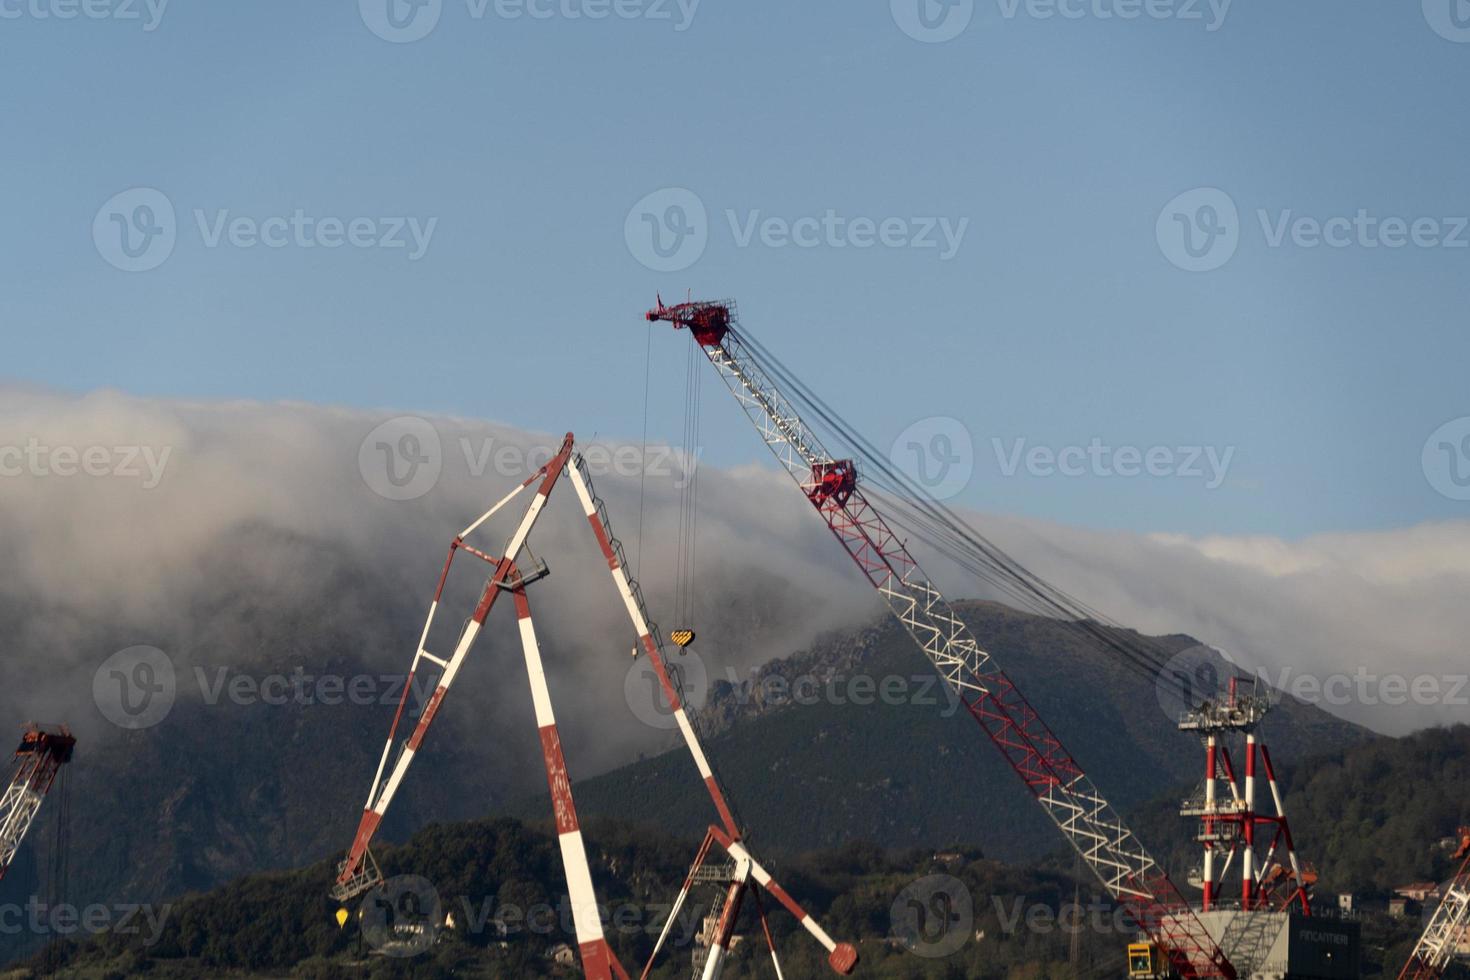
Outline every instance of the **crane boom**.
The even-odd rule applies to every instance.
[[[76,740],[65,725],[50,730],[31,723],[24,730],[21,741],[15,752],[12,778],[0,799],[0,877],[4,876],[61,768],[71,760]]]
[[[780,464],[793,477],[839,541],[939,673],[995,743],[1052,820],[1111,895],[1166,952],[1174,969],[1183,977],[1222,977],[1235,980],[1236,971],[1179,891],[991,655],[979,643],[860,487],[855,462],[832,457],[769,373],[752,356],[736,328],[734,306],[728,302],[691,302],[669,307],[660,304],[645,315],[649,322],[663,321],[690,332]]]
[[[1461,828],[1462,845],[1457,855],[1465,858],[1402,971],[1398,980],[1438,980],[1443,974],[1462,939],[1470,929],[1470,827]]]

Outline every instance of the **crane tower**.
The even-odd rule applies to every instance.
[[[1204,701],[1181,718],[1178,729],[1198,735],[1206,748],[1206,774],[1200,791],[1183,803],[1180,816],[1199,819],[1196,841],[1203,846],[1203,864],[1198,884],[1203,892],[1202,911],[1211,912],[1229,898],[1222,888],[1223,877],[1235,869],[1240,877],[1239,908],[1245,911],[1266,908],[1282,910],[1298,904],[1302,915],[1311,916],[1310,889],[1318,877],[1312,868],[1304,868],[1296,852],[1279,784],[1260,726],[1271,707],[1269,697],[1256,693],[1254,681],[1249,692],[1239,677],[1232,677],[1222,696]],[[1243,741],[1244,772],[1242,781],[1227,742],[1234,736]],[[1258,796],[1262,775],[1270,795],[1271,809],[1267,811]],[[1258,853],[1261,842],[1269,844],[1264,854]]]

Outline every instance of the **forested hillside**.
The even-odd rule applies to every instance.
[[[433,942],[394,948],[356,920],[339,930],[326,894],[332,875],[328,862],[295,872],[253,876],[163,909],[158,935],[108,936],[63,951],[61,961],[38,958],[16,975],[47,969],[62,977],[95,978],[141,975],[181,979],[208,975],[395,978],[486,977],[526,980],[577,975],[549,958],[559,944],[575,943],[566,912],[558,849],[547,829],[500,819],[427,828],[404,846],[383,851],[384,874],[421,876],[455,924],[432,930]],[[1019,869],[981,858],[975,849],[892,851],[857,843],[838,850],[773,862],[775,873],[834,936],[859,945],[862,977],[947,979],[1113,975],[1119,968],[1128,931],[1093,894],[1059,873]],[[626,966],[642,965],[694,852],[694,842],[620,824],[598,823],[586,829],[600,900],[608,906],[608,938]],[[816,977],[825,974],[822,951],[783,910],[769,915],[788,977]],[[740,931],[746,934],[724,976],[739,980],[769,976],[769,958],[751,931],[759,928],[747,904]],[[687,977],[699,909],[678,917],[670,950],[652,976],[660,980]],[[1062,909],[1077,899],[1086,925],[1073,939]],[[953,911],[948,921],[918,923],[916,904]]]
[[[1385,896],[1396,887],[1416,881],[1442,881],[1452,873],[1448,852],[1438,844],[1461,826],[1470,824],[1470,724],[1422,731],[1401,739],[1379,738],[1350,749],[1281,764],[1286,803],[1300,855],[1320,869],[1319,891]],[[1137,810],[1137,830],[1179,875],[1199,861],[1197,846],[1187,841],[1191,826],[1176,816],[1179,793],[1163,795]]]
[[[707,660],[704,667],[715,682],[700,721],[709,738],[709,753],[753,834],[767,845],[802,850],[830,847],[852,839],[882,840],[890,846],[937,846],[954,839],[981,842],[991,857],[1021,861],[1037,859],[1058,846],[1055,829],[974,719],[946,690],[906,632],[886,616],[867,629],[827,636],[807,650],[769,663],[754,675],[739,675]],[[1180,704],[1165,683],[1124,670],[1112,652],[1059,623],[990,603],[968,602],[958,606],[968,623],[1115,805],[1128,810],[1199,774],[1204,758],[1197,739],[1176,730]],[[686,751],[680,747],[577,785],[582,811],[620,818],[655,819],[688,835],[700,834],[713,814]],[[1274,754],[1282,763],[1358,745],[1373,735],[1320,709],[1285,696],[1270,718]],[[1226,675],[1229,666],[1187,636],[1142,639],[1213,681]],[[548,812],[544,793],[515,803],[510,813],[534,820]]]

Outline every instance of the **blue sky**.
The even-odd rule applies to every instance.
[[[589,19],[585,0],[559,0],[536,19],[472,0],[444,0],[432,31],[409,44],[383,40],[382,0],[216,4],[172,0],[155,23],[145,0],[87,0],[98,17],[57,18],[79,0],[0,0],[6,205],[0,252],[3,377],[81,392],[104,386],[160,397],[279,399],[492,418],[530,427],[637,439],[642,423],[647,308],[655,294],[738,297],[745,325],[881,446],[931,416],[958,419],[973,446],[973,474],[955,500],[979,508],[1094,526],[1194,533],[1302,535],[1464,517],[1470,504],[1435,491],[1420,456],[1436,427],[1469,414],[1467,121],[1461,103],[1470,69],[1470,12],[1445,0],[1376,4],[1097,0],[1053,6],[986,0],[949,9],[927,0],[928,23],[965,28],[944,42],[911,38],[916,3],[789,3],[621,0],[623,16]],[[1110,447],[1166,448],[1177,470],[1194,449],[1232,454],[1220,487],[1189,475],[1121,477],[1004,470],[1016,448],[1060,452],[1096,441]],[[703,252],[661,272],[640,261],[635,205],[653,195],[652,221],[667,219],[668,188],[687,188],[705,211]],[[156,189],[174,211],[172,251],[148,271],[130,271],[108,236],[139,216],[137,188]],[[658,331],[652,347],[652,436],[677,437],[686,339]],[[762,459],[763,451],[730,400],[705,397],[705,459],[723,464]],[[829,215],[845,229],[806,248],[785,242],[777,224]],[[1170,229],[1199,236],[1218,224],[1227,231],[1196,272]],[[246,243],[299,210],[314,230],[277,248]],[[1352,219],[1363,211],[1371,231],[1336,226],[1342,248],[1322,244],[1296,219]],[[861,225],[896,221],[890,242],[858,247]],[[1391,248],[1388,219],[1418,226],[1418,241]],[[364,246],[320,247],[355,221]],[[963,229],[950,255],[938,228]]]

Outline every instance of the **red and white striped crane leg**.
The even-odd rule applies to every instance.
[[[628,980],[606,940],[561,744],[529,604],[523,587],[515,587],[513,593],[529,682],[571,905],[576,936],[584,974],[592,980],[611,980],[615,976]]]
[[[739,843],[742,836],[722,788],[717,780],[677,689],[668,673],[656,627],[651,623],[638,585],[628,572],[605,510],[595,492],[581,456],[574,453],[568,469],[572,482],[643,649],[648,656],[689,751],[718,813],[723,829],[711,827],[710,832],[737,863],[749,860],[754,877],[794,915],[828,952],[828,965],[841,974],[852,973],[858,958],[855,948],[846,943],[838,944],[770,876]],[[687,881],[679,900],[681,904],[692,882]],[[665,936],[671,923],[665,923]]]
[[[735,870],[727,887],[725,899],[714,932],[709,941],[708,952],[700,980],[719,980],[723,972],[725,961],[728,956],[735,927],[747,888],[751,869],[750,860],[736,858]]]
[[[1207,758],[1205,792],[1205,803],[1207,812],[1212,814],[1215,808],[1217,792],[1218,743],[1216,734],[1211,733],[1206,738]],[[1206,841],[1203,858],[1202,907],[1203,911],[1211,911],[1215,901],[1215,868],[1216,846],[1214,841]],[[1207,816],[1204,821],[1206,832],[1214,832],[1216,822],[1214,816]]]
[[[758,886],[773,897],[791,913],[809,934],[829,952],[828,963],[835,971],[846,974],[851,972],[857,961],[857,951],[849,944],[836,942],[806,910],[799,905],[760,863],[756,861],[744,845],[721,834],[717,828],[710,828],[716,840],[740,866],[749,861],[750,876]]]
[[[457,536],[452,542],[400,700],[357,831],[337,879],[340,897],[350,897],[353,881],[360,878],[370,842],[377,831],[449,689],[460,670],[504,584],[509,581],[514,562],[536,522],[571,453],[573,438],[568,432],[558,454]],[[461,548],[496,566],[449,660],[431,655],[424,647],[455,555]],[[503,557],[496,559],[463,543],[465,539],[507,503],[538,480],[542,482],[503,551]],[[443,669],[438,684],[387,776],[383,777],[420,661],[427,660]]]
[[[584,472],[582,458],[577,454],[569,468],[570,478],[610,571],[619,595],[624,602],[640,644],[648,656],[683,738],[716,809],[726,833],[739,838],[740,833],[722,788],[715,777],[699,738],[691,723],[677,687],[670,678],[661,648],[649,619],[636,583],[630,577],[617,550],[606,514],[599,506],[588,475]]]
[[[639,980],[647,980],[659,955],[679,917],[695,882],[696,875],[704,863],[714,841],[713,833],[708,832],[681,888],[675,902],[669,912],[663,927]]]

